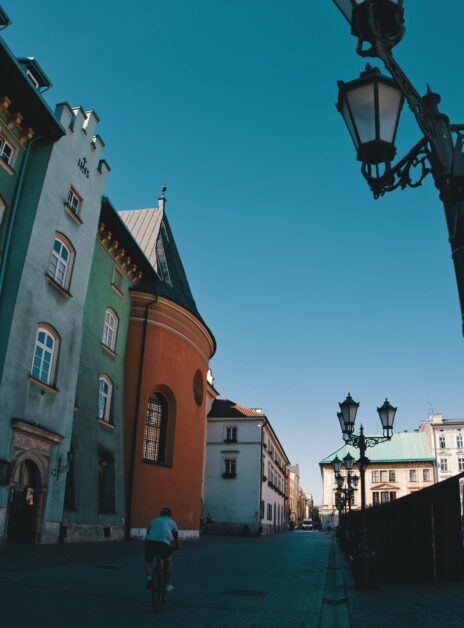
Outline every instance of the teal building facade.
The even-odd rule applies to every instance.
[[[2,262],[3,281],[0,299],[0,540],[47,543],[57,542],[61,535],[66,477],[69,466],[85,303],[104,187],[109,168],[100,155],[104,144],[97,132],[98,117],[95,112],[61,103],[52,115],[41,96],[46,77],[34,59],[16,59],[9,53],[8,67],[18,94],[24,93],[31,108],[30,119],[50,126],[49,139],[31,140],[18,154],[23,153],[20,173],[11,175],[17,181],[0,179],[0,194],[10,210]],[[7,110],[14,113],[13,97],[5,94],[11,101]],[[2,55],[10,52],[2,42]],[[36,137],[41,137],[31,124]],[[16,172],[16,162],[10,167]]]
[[[108,199],[104,197],[96,240],[87,295],[71,448],[70,465],[67,477],[62,539],[66,542],[104,540],[122,540],[125,535],[124,456],[124,363],[127,334],[131,308],[130,288],[144,282],[157,283],[157,275]]]

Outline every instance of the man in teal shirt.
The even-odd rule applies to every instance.
[[[170,584],[172,575],[172,561],[171,554],[174,547],[179,550],[179,537],[177,525],[172,518],[172,512],[170,508],[165,507],[160,511],[160,516],[153,519],[148,526],[144,549],[145,559],[145,569],[147,576],[147,589],[151,588],[153,573],[153,560],[158,556],[164,559],[165,567],[165,575],[166,591],[172,591],[174,587]]]

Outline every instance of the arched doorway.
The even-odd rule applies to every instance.
[[[34,543],[36,534],[38,510],[41,491],[41,485],[39,469],[35,463],[29,459],[24,459],[17,468],[13,478],[13,483],[10,489],[10,499],[7,534],[7,542],[13,542]]]

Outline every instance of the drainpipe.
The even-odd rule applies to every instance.
[[[144,326],[143,330],[139,365],[137,383],[137,391],[136,404],[133,424],[132,429],[132,437],[130,457],[129,468],[128,493],[127,498],[127,515],[126,538],[130,540],[130,533],[132,521],[132,508],[133,486],[136,448],[138,425],[138,418],[140,407],[140,403],[143,371],[148,320],[148,311],[151,305],[157,302],[157,295],[156,298],[149,302],[145,305],[144,320]]]
[[[14,195],[11,213],[6,236],[4,250],[1,261],[0,276],[0,298],[3,291],[8,256],[11,243],[13,230],[18,206],[23,187],[25,173],[32,145],[43,138],[39,136],[31,140],[28,145],[22,162]]]

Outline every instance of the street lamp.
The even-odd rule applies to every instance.
[[[356,148],[358,158],[362,163],[361,171],[373,193],[375,199],[398,188],[418,187],[430,172],[444,207],[456,276],[464,332],[464,156],[463,152],[464,126],[450,124],[449,118],[439,111],[440,96],[429,89],[425,95],[421,96],[393,57],[392,49],[405,34],[403,0],[334,0],[335,4],[351,25],[351,33],[358,38],[357,53],[362,56],[377,57],[382,61],[392,78],[381,75],[378,69],[374,69],[369,66],[359,79],[345,83],[339,81],[339,95],[337,107],[344,119]],[[409,106],[423,135],[417,144],[393,166],[392,161],[395,155],[395,140],[403,99],[407,100]]]
[[[358,38],[358,46],[361,55],[367,56],[366,51],[362,50],[363,41],[367,41],[374,45],[375,43],[372,39],[370,24],[374,20],[377,24],[383,39],[392,47],[400,41],[404,33],[403,0],[334,0],[336,5],[351,25],[351,33]]]
[[[397,409],[390,404],[386,398],[383,405],[377,409],[382,425],[384,436],[365,436],[362,424],[358,435],[354,434],[354,426],[357,410],[360,404],[353,400],[349,393],[344,402],[339,403],[343,417],[342,432],[346,443],[359,449],[360,456],[356,464],[360,472],[361,488],[361,535],[356,557],[356,577],[358,587],[363,589],[368,588],[370,579],[369,574],[369,557],[367,537],[366,495],[365,482],[365,471],[370,461],[366,455],[367,449],[392,438],[394,421]],[[353,463],[346,455],[344,461],[348,458],[348,465]]]
[[[337,455],[333,460],[332,463],[332,465],[335,475],[337,475],[339,474],[341,462]]]
[[[368,64],[365,71],[361,73],[360,78],[347,83],[338,80],[339,94],[337,109],[342,115],[350,133],[357,152],[357,159],[364,164],[375,165],[383,163],[390,164],[396,154],[395,139],[401,111],[404,101],[404,96],[393,80],[380,74],[378,68],[373,68]]]
[[[356,418],[359,403],[355,402],[351,396],[349,392],[346,399],[343,402],[339,404],[341,412],[337,414],[341,425],[342,432],[345,436],[350,437],[354,430],[354,425]]]

